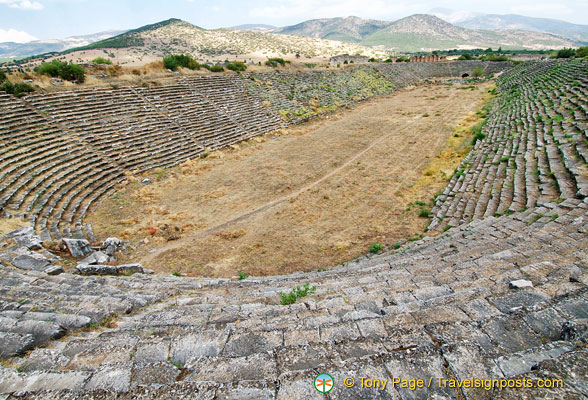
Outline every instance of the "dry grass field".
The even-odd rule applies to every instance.
[[[471,88],[458,85],[433,85],[401,90],[392,95],[376,98],[326,118],[254,139],[167,170],[155,170],[147,176],[153,183],[141,184],[142,177],[132,177],[113,195],[102,201],[88,217],[97,237],[118,236],[130,241],[130,252],[124,261],[140,262],[158,272],[192,275],[231,277],[241,270],[251,275],[267,275],[310,270],[341,263],[367,253],[371,243],[379,243],[385,247],[421,235],[429,219],[418,215],[429,209],[434,195],[445,187],[458,164],[469,150],[471,139],[468,129],[480,119],[476,112],[490,96],[491,83],[484,83]]]

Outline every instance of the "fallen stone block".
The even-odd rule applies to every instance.
[[[15,267],[26,270],[37,270],[41,271],[45,269],[51,262],[40,254],[31,254],[29,255],[20,255],[11,260],[12,263]]]
[[[76,267],[79,274],[84,275],[122,275],[120,274],[128,275],[126,274],[144,273],[144,270],[141,264],[129,264],[116,266],[102,265],[98,265],[80,264]]]
[[[119,239],[114,237],[110,237],[105,240],[102,245],[101,248],[108,256],[113,256],[117,249],[122,248],[123,244],[122,240]]]
[[[5,359],[25,353],[25,352],[34,348],[34,340],[32,334],[22,334],[16,333],[0,332],[0,359]]]
[[[6,234],[4,238],[11,238],[14,242],[31,250],[39,250],[42,248],[41,241],[40,237],[34,234],[34,230],[32,226],[27,226]]]
[[[522,279],[518,279],[520,280],[511,281],[508,286],[512,289],[516,289],[531,288],[533,287],[533,283],[530,281]]]
[[[98,265],[102,265],[107,263],[110,261],[110,257],[106,254],[100,251],[96,251],[84,259],[78,262],[80,264]]]
[[[63,238],[63,242],[70,253],[73,257],[77,258],[81,258],[87,256],[93,252],[92,248],[90,244],[87,240],[83,239],[71,239]]]
[[[52,265],[48,267],[43,271],[49,275],[58,275],[65,272],[61,266]]]

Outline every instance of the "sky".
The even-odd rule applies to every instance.
[[[247,1],[219,0],[51,0],[0,0],[0,42],[13,41],[21,43],[37,39],[54,39],[96,33],[104,31],[130,29],[172,18],[179,18],[207,29],[254,23],[281,26],[292,25],[309,19],[353,16],[384,20],[394,20],[417,13],[427,13],[436,8],[445,8],[466,13],[519,14],[533,17],[554,18],[580,24],[588,24],[588,0],[495,0],[491,2],[474,2],[470,0],[444,0],[435,2],[416,0],[383,1],[379,0],[254,0]]]

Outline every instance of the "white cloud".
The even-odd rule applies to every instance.
[[[40,10],[44,8],[44,6],[40,3],[35,1],[25,0],[0,0],[0,4],[5,4],[12,8],[32,10]]]
[[[0,42],[9,42],[24,43],[32,41],[37,39],[37,38],[24,31],[20,31],[13,29],[3,30],[5,29],[0,29]]]

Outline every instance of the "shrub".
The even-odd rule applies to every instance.
[[[472,145],[475,145],[478,140],[482,140],[487,136],[482,132],[482,128],[485,121],[481,121],[475,125],[471,128],[471,131],[473,135],[472,141]]]
[[[85,79],[85,72],[82,66],[73,63],[69,63],[61,66],[59,70],[59,76],[63,79],[74,82],[83,83]]]
[[[49,76],[53,77],[57,77],[74,82],[82,83],[85,79],[85,72],[82,66],[75,64],[71,63],[61,62],[57,60],[53,60],[52,62],[48,63],[42,63],[39,67],[35,69],[40,74]]]
[[[461,55],[458,59],[459,60],[472,60],[473,58],[471,54],[469,53],[465,53]]]
[[[309,283],[305,283],[304,288],[297,286],[288,293],[280,292],[281,299],[280,304],[285,305],[290,305],[295,303],[298,298],[301,298],[313,293],[316,291],[316,285],[311,288],[309,287]]]
[[[483,75],[484,71],[482,67],[478,66],[476,66],[473,70],[472,72],[472,76],[475,77],[481,77]]]
[[[48,63],[43,63],[37,68],[37,72],[43,75],[45,75],[53,77],[58,77],[59,75],[59,70],[62,64],[66,64],[61,62],[57,60],[53,60],[52,62]]]
[[[91,62],[95,64],[104,64],[111,65],[112,63],[112,61],[108,59],[106,59],[102,57],[100,57],[93,59]]]
[[[175,71],[180,67],[182,67],[193,70],[197,70],[200,69],[201,65],[189,55],[180,54],[176,55],[171,55],[163,58],[163,64],[165,68],[170,70]]]
[[[588,57],[588,46],[581,46],[583,47],[579,47],[576,51],[576,57],[581,58]]]
[[[35,89],[31,85],[24,83],[17,83],[13,84],[9,81],[5,81],[4,83],[0,85],[0,90],[13,95],[17,97],[20,97],[27,93],[33,92]]]
[[[420,209],[419,216],[419,217],[423,218],[427,218],[431,216],[431,211],[426,209],[424,207]]]
[[[214,64],[216,65],[209,66],[205,66],[209,71],[214,72],[223,72],[224,70],[223,66],[222,66],[219,64]]]
[[[286,62],[284,59],[280,58],[269,58],[265,63],[266,66],[277,67],[278,65],[279,64],[283,66],[285,66]]]
[[[381,251],[382,249],[382,245],[379,243],[371,243],[370,245],[369,252],[375,254]]]
[[[230,62],[226,64],[226,68],[230,70],[238,72],[244,71],[248,68],[247,67],[244,63],[239,61],[234,61],[236,62]]]
[[[3,83],[6,79],[7,81],[7,77],[4,71],[0,69],[0,83]]]
[[[243,271],[238,271],[238,278],[239,280],[243,280],[249,277],[249,275]]]
[[[570,48],[565,48],[560,50],[559,50],[556,55],[556,58],[570,58],[575,56],[576,52],[574,49]]]

